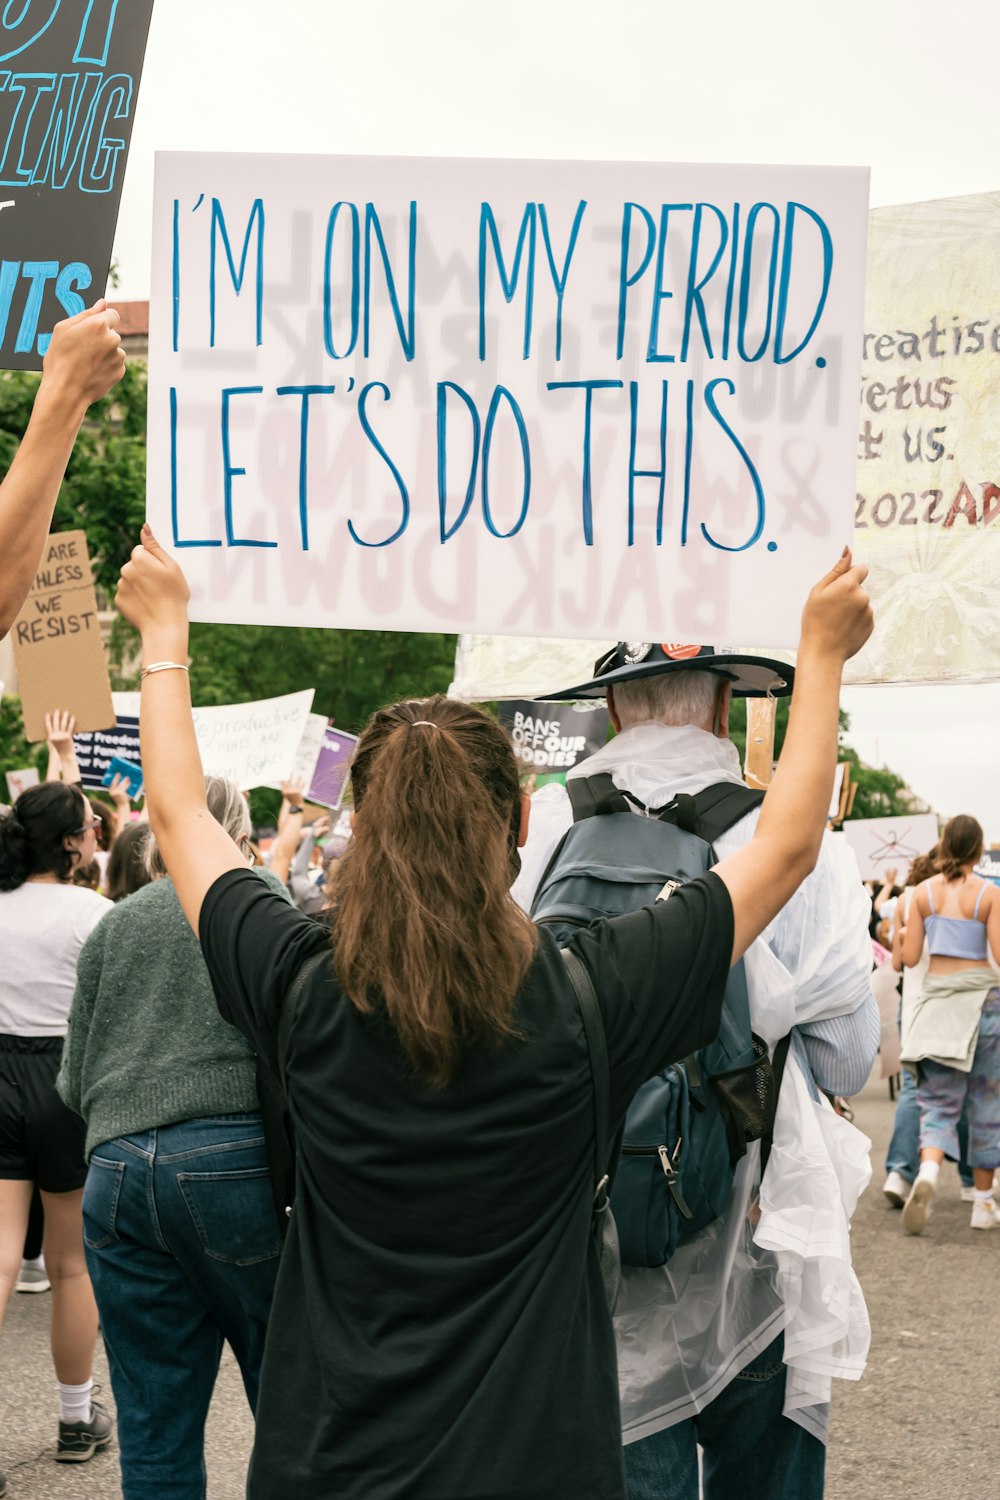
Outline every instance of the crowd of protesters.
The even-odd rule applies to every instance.
[[[286,784],[273,840],[262,858],[241,788],[201,773],[188,688],[187,588],[181,571],[146,529],[123,573],[117,604],[143,638],[142,756],[149,821],[134,816],[125,785],[113,782],[108,804],[81,788],[70,715],[52,706],[48,775],[0,817],[0,1310],[32,1269],[51,1284],[52,1352],[58,1386],[57,1460],[80,1463],[110,1444],[115,1424],[92,1391],[98,1320],[109,1358],[125,1500],[204,1500],[204,1425],[224,1341],[234,1349],[257,1428],[247,1494],[481,1500],[677,1500],[698,1494],[698,1471],[677,1461],[681,1431],[712,1453],[711,1422],[738,1448],[719,1393],[734,1379],[767,1391],[744,1435],[758,1459],[735,1481],[721,1458],[705,1458],[705,1496],[822,1495],[824,1427],[793,1438],[785,1366],[781,1296],[738,1352],[721,1338],[710,1391],[691,1394],[689,1423],[659,1422],[624,1464],[615,1330],[592,1225],[602,1190],[592,1055],[564,953],[513,898],[531,810],[508,737],[487,713],[444,697],[399,703],[373,716],[352,764],[352,834],[307,817],[301,786]],[[806,604],[791,718],[780,766],[763,806],[725,842],[716,866],[629,915],[598,921],[564,940],[598,995],[606,1041],[611,1135],[643,1080],[715,1038],[729,970],[746,953],[758,1013],[783,959],[774,923],[830,854],[823,829],[836,755],[840,670],[872,630],[864,574],[846,553]],[[974,875],[983,837],[974,819],[954,818],[905,890],[880,889],[872,918],[891,963],[924,976],[904,993],[902,1054],[917,1080],[885,1190],[910,1234],[923,1231],[946,1155],[970,1171],[974,1229],[1000,1224],[992,1192],[1000,1125],[1000,998],[991,961],[1000,950],[1000,894]],[[23,448],[0,489],[0,544],[36,505],[1,581],[0,628],[9,627],[31,579],[76,426],[122,370],[114,316],[101,305],[57,328]],[[794,1081],[782,1096],[786,1132],[807,1129],[838,1077],[860,1079],[871,1062],[871,997],[862,966],[857,997],[835,1001],[856,932],[835,936],[822,996],[790,1014]],[[596,674],[625,748],[646,747],[628,775],[641,785],[651,745],[718,747],[729,776],[728,703],[736,677],[721,656],[687,678],[679,720],[635,678],[674,671],[676,662],[636,670],[627,653]],[[751,1268],[753,1225],[780,1217],[760,1197],[760,1158],[751,1152],[727,1237],[742,1286],[773,1290],[791,1262],[779,1243]],[[822,1300],[824,1288],[799,1257],[800,1284]],[[44,1217],[44,1262],[31,1220]],[[708,1275],[703,1242],[692,1269]]]

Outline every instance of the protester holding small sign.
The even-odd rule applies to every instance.
[[[52,1351],[59,1387],[60,1416],[57,1460],[82,1461],[109,1443],[113,1424],[102,1408],[91,1400],[93,1355],[97,1332],[97,1313],[84,1259],[81,1215],[85,1171],[82,1123],[59,1100],[55,1087],[81,946],[111,905],[103,897],[71,883],[74,870],[94,859],[96,819],[80,788],[60,783],[47,783],[27,790],[0,823],[0,947],[4,960],[0,992],[0,1314],[5,1309],[20,1268],[34,1183],[40,1188],[45,1220],[44,1258],[52,1290]]]
[[[443,698],[398,704],[377,714],[359,744],[352,772],[356,830],[338,868],[332,961],[328,933],[261,886],[207,812],[187,680],[187,583],[148,528],[123,571],[117,604],[143,637],[142,752],[151,822],[186,916],[197,931],[223,1012],[284,1075],[298,1144],[298,1187],[269,1330],[248,1493],[252,1500],[338,1499],[624,1500],[614,1336],[590,1229],[597,1176],[593,1077],[574,992],[557,947],[509,898],[528,819],[512,746],[496,722],[473,707]],[[714,1036],[728,969],[782,906],[816,861],[837,753],[838,693],[843,662],[871,633],[869,602],[847,553],[813,591],[805,610],[793,709],[781,764],[752,841],[710,872],[639,913],[596,924],[569,941],[599,992],[608,1044],[612,1131],[640,1081]],[[290,1033],[278,1028],[283,1001],[298,977]]]
[[[124,372],[125,358],[117,328],[119,314],[101,299],[91,308],[55,325],[27,430],[0,489],[0,638],[7,634],[19,612],[31,586],[44,549],[59,488],[79,430],[90,404],[107,394]]]

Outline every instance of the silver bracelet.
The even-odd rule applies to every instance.
[[[189,671],[188,665],[176,662],[168,661],[154,663],[142,668],[140,674],[140,680],[145,679],[148,675],[165,670],[169,670],[174,669],[178,670]]]

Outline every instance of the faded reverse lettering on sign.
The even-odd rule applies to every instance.
[[[868,179],[864,170],[594,163],[167,154],[157,159],[149,408],[149,518],[191,578],[195,619],[641,639],[747,639],[794,645],[804,593],[850,538]]]
[[[997,441],[997,415],[1000,408],[1000,192],[874,210],[871,219],[857,475],[855,550],[871,565],[869,584],[876,610],[876,630],[869,644],[848,666],[847,681],[969,682],[1000,679],[1000,634],[996,627],[996,586],[1000,570],[1000,448]]]

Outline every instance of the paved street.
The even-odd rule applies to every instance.
[[[959,1201],[956,1170],[945,1165],[937,1209],[922,1239],[903,1236],[897,1214],[888,1210],[881,1195],[882,1165],[893,1114],[884,1083],[872,1082],[856,1104],[856,1121],[875,1141],[873,1182],[855,1217],[855,1261],[866,1293],[874,1330],[869,1369],[861,1383],[836,1385],[826,1500],[911,1500],[916,1493],[956,1500],[992,1500],[1000,1491],[992,1445],[993,1414],[1000,1377],[1000,1320],[997,1309],[1000,1234],[969,1231],[969,1206]],[[0,1345],[0,1464],[9,1474],[9,1500],[111,1500],[119,1494],[116,1455],[113,1449],[82,1466],[57,1466],[53,1461],[56,1409],[47,1345],[48,1296],[15,1296]],[[252,1429],[235,1364],[226,1353],[210,1419],[207,1445],[210,1500],[241,1500]],[[97,1376],[109,1390],[102,1358]]]

